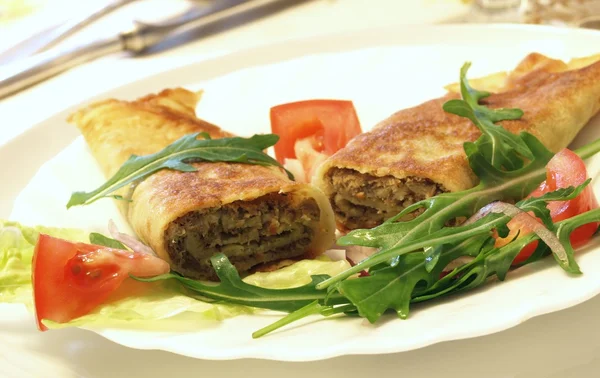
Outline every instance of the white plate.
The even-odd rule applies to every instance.
[[[306,98],[345,98],[353,100],[365,129],[397,110],[443,93],[442,85],[456,80],[460,66],[466,59],[474,62],[470,77],[513,67],[528,52],[537,51],[564,59],[596,53],[600,40],[600,33],[589,31],[523,27],[452,26],[448,27],[413,27],[391,31],[382,30],[292,42],[240,52],[208,61],[191,64],[117,89],[97,97],[131,98],[167,87],[183,85],[191,89],[205,88],[206,93],[198,109],[198,115],[240,135],[268,131],[268,108],[275,104]],[[491,284],[467,295],[413,307],[410,319],[403,322],[389,315],[375,325],[351,318],[322,320],[314,319],[307,325],[290,327],[258,340],[251,340],[251,332],[273,321],[273,316],[237,317],[199,332],[179,333],[129,331],[108,329],[95,332],[120,344],[141,349],[161,349],[192,357],[210,359],[255,358],[308,361],[347,354],[374,354],[404,351],[443,341],[483,335],[509,328],[534,316],[562,309],[583,302],[600,292],[600,256],[589,248],[577,258],[585,275],[571,279],[549,259],[523,268],[511,274],[505,282]],[[82,143],[76,142],[42,168],[16,201],[11,218],[25,222],[52,225],[103,228],[108,216],[118,216],[111,202],[98,203],[93,206],[65,211],[64,206],[70,192],[92,186],[102,180]],[[73,141],[78,133],[64,122],[67,113],[60,113],[0,149],[0,162],[23,158],[23,164],[6,167],[4,175],[14,178],[11,184],[0,187],[3,200],[0,215],[5,217],[15,195],[43,162]],[[581,141],[600,136],[597,118],[584,131]],[[596,192],[600,191],[597,159],[592,167]]]

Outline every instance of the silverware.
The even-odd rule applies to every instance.
[[[148,23],[136,22],[134,27],[113,37],[100,40],[69,48],[54,48],[31,57],[5,65],[0,65],[0,98],[10,95],[84,62],[92,60],[105,55],[124,51],[133,54],[138,54],[166,39],[186,32],[222,17],[230,17],[238,11],[247,11],[252,7],[262,5],[270,1],[254,0],[214,0],[201,7],[194,7],[177,16],[158,23]]]
[[[52,28],[38,32],[22,41],[17,45],[1,53],[0,54],[0,64],[3,64],[32,55],[48,49],[54,46],[82,29],[96,20],[124,6],[138,0],[112,0],[107,3],[103,2],[100,5],[90,9],[86,8],[85,10],[76,14],[62,24]]]

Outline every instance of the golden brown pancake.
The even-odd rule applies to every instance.
[[[326,250],[334,241],[335,227],[331,208],[324,195],[317,189],[307,184],[300,184],[290,180],[281,168],[246,164],[198,162],[193,164],[197,172],[162,170],[141,181],[134,189],[131,203],[121,201],[125,215],[137,235],[161,257],[169,262],[174,270],[193,278],[215,278],[209,259],[215,253],[225,253],[240,272],[245,273],[255,267],[284,259],[317,256]],[[157,152],[186,134],[206,131],[214,139],[233,135],[216,126],[195,117],[195,110],[198,94],[179,88],[170,89],[132,101],[107,100],[95,103],[74,113],[68,120],[77,124],[107,178],[113,175],[132,154],[143,155]]]
[[[477,184],[478,180],[469,167],[463,148],[464,141],[475,141],[480,135],[479,130],[467,119],[443,111],[442,106],[448,99],[458,98],[458,84],[447,86],[449,93],[443,97],[429,101],[415,107],[399,111],[375,126],[372,131],[359,135],[320,166],[313,182],[322,189],[332,204],[339,229],[372,228],[398,213],[408,205],[440,193],[465,190]],[[501,122],[502,126],[514,133],[526,131],[536,136],[553,152],[567,146],[581,129],[600,108],[600,55],[573,60],[569,64],[534,53],[526,57],[512,72],[492,74],[484,78],[469,80],[476,89],[494,92],[482,102],[492,108],[521,108],[524,112],[522,119]]]

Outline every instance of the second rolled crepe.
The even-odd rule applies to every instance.
[[[320,166],[313,182],[324,191],[333,207],[339,229],[373,228],[413,203],[440,193],[464,190],[473,187],[478,181],[469,166],[463,150],[463,142],[476,140],[480,135],[479,130],[467,119],[443,111],[442,106],[448,100],[458,97],[458,85],[451,85],[447,95],[398,112],[376,125],[372,131],[359,135]],[[569,64],[537,54],[529,54],[512,72],[495,74],[469,82],[477,89],[494,92],[482,102],[492,108],[521,108],[525,113],[520,120],[501,122],[502,126],[515,134],[525,130],[536,136],[551,150],[555,152],[569,144],[580,130],[600,108],[600,56],[572,60]]]
[[[195,162],[196,172],[160,171],[140,182],[133,191],[131,201],[123,209],[130,224],[138,236],[155,250],[158,255],[169,262],[174,270],[188,277],[214,280],[215,275],[209,261],[213,254],[221,252],[226,254],[239,271],[243,274],[254,268],[284,259],[316,256],[322,253],[333,243],[335,228],[332,210],[323,193],[311,186],[292,182],[280,168],[246,164],[227,163]],[[196,118],[195,110],[198,94],[182,89],[173,89],[131,101],[109,100],[95,103],[73,114],[69,120],[78,126],[107,178],[113,175],[132,154],[143,155],[157,152],[184,135],[197,132],[207,132],[214,138],[232,136],[216,126]]]

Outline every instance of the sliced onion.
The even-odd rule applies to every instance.
[[[336,257],[339,256],[343,256],[342,258],[348,261],[352,267],[358,263],[378,251],[378,249],[370,247],[358,246],[354,245],[346,246],[342,246],[335,244],[331,249],[325,252],[329,255],[330,252],[334,252]],[[359,277],[369,276],[368,272],[364,270],[360,272]],[[342,234],[336,230],[336,238],[339,238]]]
[[[301,165],[305,174],[305,178],[306,182],[310,182],[312,179],[317,169],[329,156],[325,154],[317,151],[313,148],[312,137],[297,140],[294,146],[295,154]]]
[[[481,208],[478,212],[471,216],[468,220],[463,223],[463,225],[468,225],[473,223],[477,221],[487,215],[491,213],[502,213],[509,216],[513,218],[519,214],[523,213],[523,211],[517,207],[511,204],[499,201],[495,201]]]
[[[113,220],[111,219],[108,224],[108,229],[111,236],[116,240],[120,242],[124,245],[128,247],[135,252],[143,253],[152,255],[157,257],[157,255],[151,248],[132,236],[119,232]]]
[[[479,211],[466,221],[463,225],[468,225],[482,218],[489,213],[502,213],[509,216],[513,219],[518,219],[518,222],[528,228],[538,236],[552,251],[559,260],[565,263],[568,263],[568,257],[565,249],[556,235],[548,229],[533,216],[528,213],[523,211],[514,205],[508,203],[497,201],[489,204],[480,209]]]
[[[284,161],[283,167],[293,174],[295,182],[306,183],[306,176],[301,162],[297,159],[290,159],[286,158]]]
[[[362,246],[351,245],[345,247],[346,253],[346,257],[356,263],[358,263],[375,253],[379,249],[375,248]]]
[[[346,260],[346,251],[343,249],[330,249],[324,252],[324,254],[329,257],[332,261]]]

